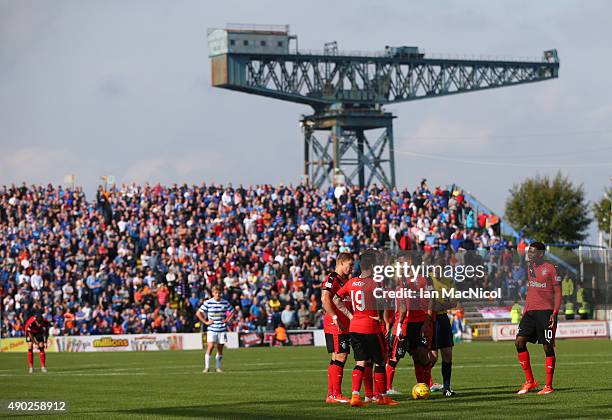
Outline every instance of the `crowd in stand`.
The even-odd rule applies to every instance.
[[[317,190],[303,186],[263,185],[236,188],[229,185],[131,185],[98,190],[95,199],[88,201],[82,189],[48,185],[4,186],[0,191],[0,300],[2,307],[2,337],[22,336],[27,315],[39,311],[52,323],[51,334],[82,335],[137,333],[190,332],[198,329],[194,313],[216,283],[223,287],[224,295],[239,312],[230,329],[244,331],[273,330],[281,321],[288,329],[320,327],[323,315],[320,300],[321,283],[339,252],[349,251],[355,254],[368,247],[452,253],[465,243],[481,254],[488,267],[485,287],[503,287],[512,297],[520,292],[525,273],[514,264],[511,250],[517,247],[500,237],[495,216],[476,214],[460,190],[453,188],[430,188],[424,179],[414,191],[379,188],[340,187]]]

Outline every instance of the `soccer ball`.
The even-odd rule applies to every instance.
[[[425,399],[429,398],[430,394],[430,389],[427,384],[423,383],[417,383],[412,389],[411,394],[413,399],[417,400],[420,399]]]

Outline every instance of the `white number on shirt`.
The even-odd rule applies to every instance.
[[[366,306],[365,304],[364,295],[362,290],[356,290],[358,291],[351,290],[351,297],[353,309],[354,313],[356,311],[364,311]]]

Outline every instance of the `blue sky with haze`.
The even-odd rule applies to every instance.
[[[77,174],[77,182],[92,192],[103,174],[114,174],[118,182],[172,182],[297,183],[301,176],[303,145],[297,119],[311,110],[307,107],[211,87],[206,28],[224,26],[227,22],[290,24],[302,48],[321,49],[324,41],[337,40],[341,49],[376,51],[387,45],[417,45],[429,52],[530,56],[539,57],[544,49],[558,48],[561,61],[560,78],[553,81],[403,104],[388,107],[395,115],[397,186],[413,188],[423,176],[433,185],[457,182],[498,212],[503,210],[509,187],[529,176],[555,173],[559,168],[575,182],[584,184],[590,202],[599,198],[612,173],[612,84],[611,80],[612,2],[588,1],[493,2],[489,1],[324,1],[298,2],[276,1],[0,1],[0,185],[24,181],[61,183],[65,174]]]

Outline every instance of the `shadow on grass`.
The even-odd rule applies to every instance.
[[[117,415],[169,418],[190,418],[194,417],[203,418],[267,418],[271,419],[302,418],[352,418],[356,416],[366,416],[370,418],[387,418],[391,415],[398,415],[402,418],[412,417],[425,418],[454,418],[468,416],[476,416],[480,418],[512,418],[523,417],[526,413],[522,410],[500,412],[500,408],[494,404],[486,408],[452,404],[441,406],[437,404],[427,404],[404,402],[400,405],[395,407],[382,407],[372,406],[359,409],[353,409],[349,407],[327,406],[323,403],[310,400],[301,400],[294,403],[307,404],[308,408],[304,410],[304,405],[293,407],[274,407],[279,403],[287,403],[287,401],[270,401],[270,408],[256,406],[262,401],[201,406],[153,407],[114,411]],[[565,407],[562,412],[556,410],[551,412],[551,406],[530,406],[527,411],[532,418],[552,418],[556,419],[571,418],[609,418],[609,413],[612,406],[608,404],[585,408],[581,408],[579,412],[573,412]]]
[[[463,391],[453,398],[446,398],[441,395],[435,395],[428,401],[408,401],[404,398],[398,399],[401,405],[394,407],[367,406],[361,409],[352,409],[346,406],[330,406],[317,399],[246,401],[222,404],[164,407],[148,407],[100,411],[94,414],[111,413],[120,416],[175,418],[197,417],[202,418],[267,418],[271,419],[300,418],[350,418],[364,415],[370,418],[386,418],[394,414],[404,418],[410,416],[444,418],[475,416],[482,418],[509,418],[524,417],[526,413],[535,418],[553,418],[557,419],[570,418],[612,418],[612,404],[602,404],[590,406],[570,407],[562,406],[554,399],[556,394],[548,396],[538,396],[534,393],[524,396],[516,396],[512,388],[498,386],[493,391],[489,388],[470,391]],[[556,389],[558,393],[575,392],[573,388],[564,387]],[[597,390],[603,392],[612,390],[612,387]]]

